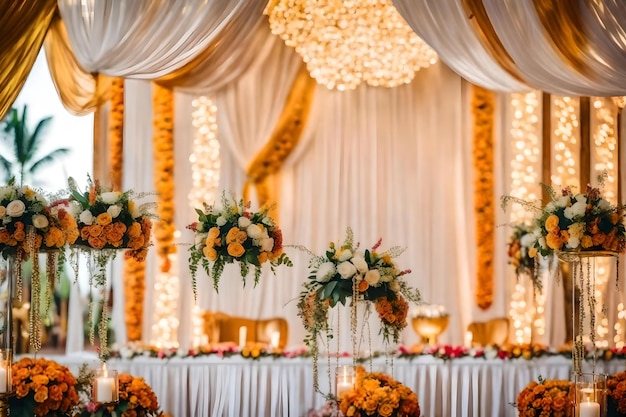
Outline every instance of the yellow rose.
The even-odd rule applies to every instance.
[[[208,231],[208,235],[207,239],[216,239],[220,234],[220,229],[217,227],[213,227]]]
[[[218,257],[217,252],[214,248],[206,246],[203,249],[203,253],[205,257],[211,261],[215,261],[217,258]]]
[[[559,234],[549,233],[546,237],[546,243],[551,249],[560,250],[562,246],[562,242],[561,237]]]
[[[99,214],[96,218],[96,223],[102,226],[106,226],[112,222],[112,218],[110,214],[106,212]]]
[[[244,248],[241,244],[237,242],[233,242],[228,245],[227,250],[228,254],[236,258],[241,256],[245,253],[245,249]]]
[[[559,220],[558,216],[554,215],[551,215],[546,219],[545,228],[548,232],[551,232],[557,228],[559,224]]]
[[[239,232],[240,231],[238,227],[232,227],[228,232],[226,238],[226,243],[229,244],[235,242],[237,242],[237,240]]]

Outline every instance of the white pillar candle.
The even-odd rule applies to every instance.
[[[353,383],[350,381],[345,380],[341,380],[337,382],[337,389],[336,387],[337,393],[337,397],[339,398],[340,397],[342,393],[347,392],[353,389]]]
[[[579,405],[579,417],[600,417],[600,404],[596,402],[581,402]]]
[[[245,326],[241,326],[239,330],[239,347],[241,348],[245,347],[247,339],[247,327]]]
[[[0,393],[6,393],[10,391],[7,388],[7,378],[8,380],[7,368],[5,364],[0,364]]]
[[[279,346],[280,337],[280,333],[277,331],[273,331],[270,337],[270,344],[272,348],[277,349]]]
[[[96,382],[96,397],[95,401],[99,403],[110,403],[114,401],[114,395],[115,383],[114,378],[106,376],[96,378],[95,384]]]

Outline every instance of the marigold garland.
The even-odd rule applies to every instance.
[[[122,188],[123,166],[123,139],[124,117],[124,78],[113,78],[111,86],[111,90],[110,109],[108,121],[109,150],[110,176],[113,190],[119,190]]]
[[[154,123],[153,121],[154,171],[155,186],[157,193],[157,215],[159,219],[156,223],[154,231],[156,240],[157,255],[161,257],[160,264],[160,270],[164,273],[169,272],[171,265],[169,255],[176,252],[176,248],[173,244],[175,228],[174,221],[174,155],[173,122],[174,112],[173,99],[173,91],[154,83],[153,95]]]
[[[475,294],[477,304],[482,310],[490,307],[493,301],[494,294],[493,255],[495,247],[494,232],[495,215],[494,210],[494,183],[493,174],[494,170],[493,139],[494,113],[494,93],[481,87],[473,86],[473,92],[472,107],[473,121],[474,200],[477,252],[477,278]]]
[[[124,275],[126,278],[124,281],[124,292],[126,301],[125,308],[125,321],[128,341],[138,341],[142,339],[143,302],[145,291],[145,262],[137,260],[131,257],[126,259],[124,265]]]

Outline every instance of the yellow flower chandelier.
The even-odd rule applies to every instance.
[[[303,58],[311,75],[319,83],[330,89],[349,90],[356,88],[362,81],[372,86],[394,87],[410,82],[418,70],[436,63],[438,58],[434,50],[418,37],[400,15],[390,0],[274,0],[269,3],[265,12],[268,16],[272,33],[279,36]]]

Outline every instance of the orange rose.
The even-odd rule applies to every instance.
[[[369,285],[367,281],[363,279],[359,282],[358,287],[359,292],[365,292],[369,287]]]
[[[546,237],[546,245],[552,249],[558,250],[561,249],[563,243],[559,234],[549,233]]]
[[[89,235],[92,237],[98,237],[102,235],[103,227],[99,225],[93,225],[89,227]]]
[[[263,264],[264,263],[268,260],[268,256],[267,252],[261,252],[257,257],[259,264]]]
[[[233,242],[229,244],[228,243],[227,251],[229,255],[234,257],[237,258],[245,254],[245,250],[243,246],[239,243],[237,242]]]
[[[13,237],[16,241],[21,242],[25,240],[26,236],[26,235],[23,229],[18,229],[13,233]]]
[[[559,222],[559,218],[558,216],[553,214],[554,215],[551,215],[546,219],[545,226],[546,231],[551,232],[556,229],[558,228]]]
[[[211,261],[215,261],[216,260],[218,256],[217,252],[214,248],[206,246],[203,249],[203,253],[206,258]]]
[[[106,212],[99,214],[96,218],[96,223],[102,226],[106,226],[112,222],[112,218],[110,214],[107,212]]]
[[[34,396],[34,400],[37,402],[42,403],[47,399],[48,399],[48,388],[45,386],[40,386],[36,391]]]
[[[217,227],[213,227],[209,230],[208,234],[207,239],[211,238],[212,239],[217,239],[220,234],[220,229]]]
[[[238,227],[232,227],[228,232],[226,238],[226,243],[229,244],[234,243],[232,242],[237,242],[237,239],[239,232],[240,231]]]
[[[394,411],[394,409],[390,403],[382,403],[378,409],[378,414],[382,417],[389,417]]]
[[[593,246],[593,242],[592,237],[588,235],[584,235],[581,240],[581,246],[586,249],[591,247]]]

